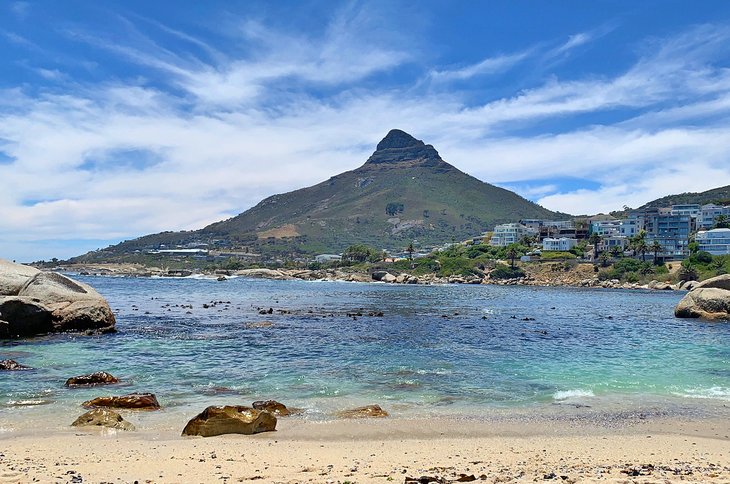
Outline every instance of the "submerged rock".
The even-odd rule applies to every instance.
[[[21,364],[15,361],[16,360],[7,359],[0,361],[0,370],[12,371],[21,370],[27,370],[32,368]]]
[[[75,331],[114,332],[115,318],[105,299],[90,286],[73,280],[60,274],[41,272],[31,267],[0,260],[0,318],[3,322],[0,326],[0,338],[35,336],[52,332]]]
[[[254,409],[266,411],[278,417],[291,415],[291,413],[287,407],[283,404],[277,401],[273,400],[269,400],[265,401],[256,401],[252,403]]]
[[[705,280],[694,287],[687,293],[675,308],[675,316],[682,318],[701,318],[711,320],[730,320],[730,275],[726,274]]]
[[[232,433],[248,435],[268,431],[274,431],[277,423],[276,417],[269,412],[244,406],[209,406],[201,413],[189,421],[183,430],[181,435],[196,435],[206,437]]]
[[[341,418],[380,418],[389,416],[388,412],[384,410],[378,405],[369,405],[361,407],[337,412],[337,416]]]
[[[150,393],[133,393],[122,396],[112,396],[98,397],[83,403],[82,406],[86,408],[96,408],[101,407],[118,408],[148,410],[156,410],[161,408],[154,394]]]
[[[129,431],[135,430],[135,426],[124,419],[121,415],[114,411],[106,409],[94,409],[85,413],[76,419],[71,425],[76,427],[83,426],[98,426],[112,428]]]
[[[119,381],[115,376],[103,371],[99,371],[91,374],[83,375],[70,378],[66,381],[65,386],[92,386],[113,384]]]

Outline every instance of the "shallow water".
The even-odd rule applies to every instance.
[[[307,419],[328,419],[335,410],[376,402],[398,417],[453,414],[518,413],[552,410],[557,404],[621,409],[651,406],[655,410],[724,405],[730,398],[730,325],[674,318],[672,311],[682,294],[671,292],[501,286],[426,286],[233,279],[222,282],[209,279],[153,279],[77,277],[98,289],[109,301],[117,316],[118,334],[89,337],[62,335],[0,344],[0,359],[13,358],[35,370],[0,373],[0,430],[63,425],[81,413],[79,403],[98,395],[145,391],[156,393],[165,410],[141,415],[142,425],[174,428],[178,414],[193,415],[209,404],[250,404],[253,400],[273,398],[306,410]],[[123,380],[122,386],[69,390],[62,385],[68,377],[99,370],[108,371]],[[259,314],[259,309],[273,308],[273,314]]]

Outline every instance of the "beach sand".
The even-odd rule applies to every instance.
[[[233,482],[279,482],[366,483],[407,482],[408,478],[430,477],[450,481],[505,482],[515,481],[592,482],[730,482],[730,422],[724,418],[691,421],[670,418],[627,424],[596,425],[584,422],[556,421],[515,421],[489,422],[478,419],[382,419],[317,422],[280,418],[277,431],[248,436],[230,435],[209,438],[181,437],[176,433],[147,430],[129,432],[74,428],[45,434],[0,434],[0,482],[182,482],[186,483]]]

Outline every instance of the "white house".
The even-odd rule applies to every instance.
[[[543,239],[543,251],[568,251],[577,245],[578,240],[574,238],[564,238],[547,238]]]
[[[533,228],[517,223],[509,223],[505,224],[497,225],[490,240],[490,245],[495,246],[507,246],[511,244],[519,242],[522,237],[527,236],[533,236],[538,234],[538,231]]]
[[[696,241],[699,246],[699,250],[708,252],[714,255],[730,255],[730,229],[724,228],[698,232],[696,236]]]
[[[721,215],[724,215],[730,218],[730,206],[725,207],[713,204],[706,204],[701,207],[700,214],[698,217],[697,226],[698,229],[712,229],[716,222],[716,218]]]

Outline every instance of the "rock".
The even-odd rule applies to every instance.
[[[160,406],[154,394],[148,393],[133,393],[122,396],[112,396],[98,397],[83,403],[82,406],[86,408],[95,408],[99,407],[120,408],[130,409],[153,410],[160,409]]]
[[[653,289],[656,290],[674,290],[674,288],[671,284],[662,282],[658,282],[654,285]]]
[[[389,414],[378,405],[367,405],[367,406],[341,411],[337,413],[337,416],[341,418],[378,418],[387,417]]]
[[[60,274],[41,272],[33,268],[0,260],[0,317],[5,322],[0,325],[0,337],[23,337],[65,331],[84,331],[109,332],[114,331],[115,319],[105,299],[90,286],[73,280]],[[23,282],[19,285],[20,278],[24,278]]]
[[[269,321],[258,321],[260,322],[256,322],[246,323],[245,327],[249,329],[260,328],[269,328],[274,326],[273,322]]]
[[[70,378],[66,381],[65,386],[91,386],[104,385],[118,383],[118,379],[109,373],[103,371],[99,371],[91,374],[83,375]]]
[[[389,273],[386,273],[381,279],[382,282],[389,283],[395,283],[397,279],[397,277]]]
[[[16,360],[7,359],[0,361],[0,371],[4,370],[8,371],[25,370],[32,369],[29,367],[21,364],[15,361]]]
[[[268,400],[266,401],[258,401],[251,403],[254,409],[266,411],[278,417],[289,416],[291,413],[287,407],[283,404],[274,400]]]
[[[76,419],[71,425],[76,427],[83,426],[98,426],[112,428],[129,431],[135,430],[135,426],[126,420],[118,413],[107,409],[94,409],[85,413]]]
[[[683,288],[691,288],[688,292],[675,308],[675,316],[685,318],[702,318],[712,320],[730,320],[730,275],[727,274],[708,279],[700,283],[691,284],[695,281],[689,281],[684,284]]]
[[[7,327],[5,331],[9,337],[18,336],[32,336],[46,334],[54,330],[52,313],[51,309],[37,301],[27,297],[9,296],[11,297],[0,297],[0,317],[7,322]]]
[[[682,289],[685,290],[689,291],[698,286],[699,285],[699,281],[687,281],[682,284]]]
[[[682,318],[702,318],[710,320],[730,320],[730,291],[715,287],[700,287],[698,286],[687,293],[678,304],[675,309],[675,316]]]
[[[259,269],[249,269],[239,270],[235,272],[236,275],[249,278],[255,278],[278,279],[289,279],[290,277],[282,272],[277,270],[261,268]]]
[[[216,280],[220,282],[221,281],[225,281],[228,279],[225,276],[221,275],[222,276],[218,276]]]
[[[189,421],[183,430],[181,435],[197,435],[205,437],[234,433],[248,435],[268,431],[274,431],[277,423],[276,417],[269,412],[244,406],[209,406],[201,413]]]
[[[730,274],[725,274],[708,279],[696,284],[695,288],[715,288],[730,291]]]
[[[14,263],[0,258],[0,295],[9,296],[18,295],[20,290],[28,280],[41,271],[32,267]]]

